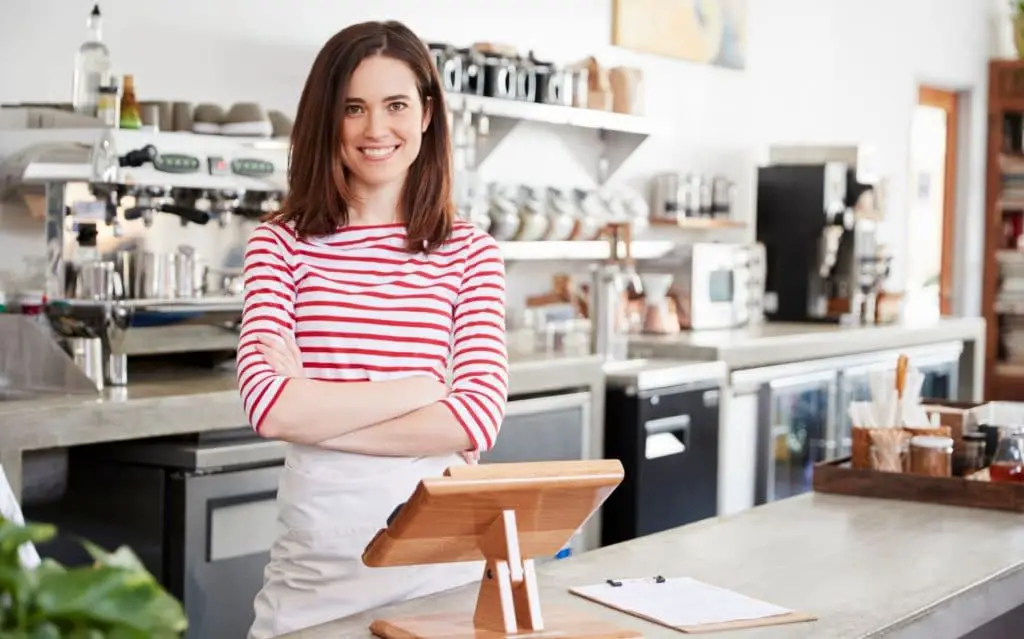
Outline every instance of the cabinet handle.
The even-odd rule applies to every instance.
[[[680,430],[688,429],[691,422],[689,414],[680,414],[682,415],[671,416],[647,421],[644,425],[645,432],[649,435]]]
[[[645,423],[644,428],[646,434],[645,443],[645,459],[655,459],[684,453],[688,447],[689,431],[691,420],[689,415],[684,414],[652,420]]]

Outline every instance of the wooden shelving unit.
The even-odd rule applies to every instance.
[[[989,67],[988,122],[984,269],[982,295],[982,311],[987,323],[985,363],[985,396],[987,400],[1024,401],[1024,355],[1019,354],[1015,360],[1008,357],[1004,329],[1009,322],[1020,322],[1020,334],[1024,340],[1024,292],[1010,297],[1002,293],[1003,273],[1015,268],[1024,282],[1024,243],[1016,238],[1024,238],[1024,61],[1010,60],[991,60]]]

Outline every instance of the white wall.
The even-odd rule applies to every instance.
[[[651,172],[672,168],[725,172],[741,182],[740,209],[749,216],[750,182],[763,145],[774,142],[859,142],[877,145],[880,165],[890,180],[888,239],[901,256],[909,236],[903,211],[908,181],[910,121],[918,81],[969,91],[963,185],[960,193],[961,233],[957,266],[961,311],[977,312],[979,276],[964,273],[980,267],[986,69],[992,4],[967,0],[750,0],[749,69],[738,72],[618,51],[609,46],[611,0],[431,0],[323,0],[246,2],[242,0],[138,2],[130,0],[102,1],[106,35],[119,73],[134,73],[140,98],[223,102],[253,100],[291,112],[314,54],[325,39],[349,22],[393,17],[404,21],[426,38],[468,44],[475,40],[500,41],[535,50],[539,57],[567,62],[595,52],[603,62],[641,64],[646,72],[648,112],[671,123],[671,130],[648,140],[614,178],[640,187]],[[84,34],[84,20],[93,2],[84,0],[2,0],[0,14],[0,101],[68,100],[73,52]],[[549,128],[522,128],[492,155],[485,168],[487,175],[528,182],[590,183],[588,173]]]

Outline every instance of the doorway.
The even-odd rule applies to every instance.
[[[956,178],[958,126],[958,96],[956,92],[921,85],[912,118],[910,148],[911,181],[908,232],[908,270],[905,313],[910,319],[929,319],[951,314],[953,305],[954,249],[956,210]]]

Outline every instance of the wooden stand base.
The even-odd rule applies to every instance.
[[[501,639],[519,637],[548,637],[560,639],[630,639],[643,636],[640,632],[619,629],[602,621],[589,619],[571,611],[556,611],[542,616],[533,559],[522,559],[514,510],[504,510],[481,537],[480,546],[486,561],[474,615],[441,613],[394,620],[377,620],[369,627],[373,634],[384,639]]]
[[[607,622],[585,618],[572,611],[546,611],[544,629],[539,631],[508,632],[478,628],[470,616],[447,613],[425,615],[398,620],[380,620],[373,622],[370,629],[374,636],[386,639],[511,639],[532,637],[558,639],[632,639],[642,637],[642,633],[609,626]]]

